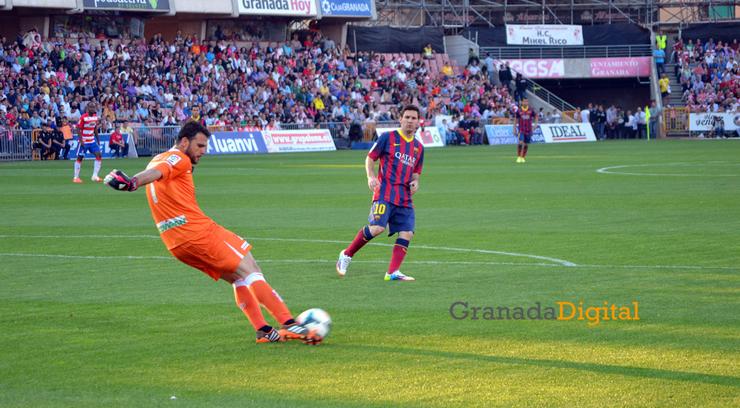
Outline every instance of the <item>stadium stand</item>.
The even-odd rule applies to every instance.
[[[444,54],[435,53],[432,59],[423,59],[421,53],[396,53],[352,52],[328,45],[319,32],[303,41],[273,42],[199,41],[195,38],[179,36],[172,42],[165,42],[159,34],[147,41],[134,39],[98,39],[84,38],[73,40],[59,38],[11,41],[4,39],[0,42],[0,106],[2,127],[13,129],[39,129],[43,123],[55,124],[61,116],[74,122],[90,101],[100,102],[103,130],[113,128],[115,122],[130,122],[150,127],[174,125],[190,117],[194,106],[198,106],[206,125],[222,129],[243,129],[308,125],[324,122],[341,122],[388,121],[397,119],[397,106],[408,103],[420,104],[427,119],[436,114],[460,114],[485,121],[495,117],[507,116],[515,106],[507,88],[490,85],[483,72],[455,67],[452,76],[442,73],[451,62]]]

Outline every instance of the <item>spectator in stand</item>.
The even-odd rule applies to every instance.
[[[659,85],[661,93],[662,103],[663,105],[667,105],[668,100],[667,98],[670,93],[669,91],[670,89],[670,81],[666,73],[664,73],[659,81]]]
[[[109,139],[109,148],[111,149],[111,153],[112,157],[127,157],[128,155],[129,144],[126,142],[119,126],[110,134]]]
[[[423,58],[426,59],[434,59],[433,50],[431,43],[428,43],[423,49]]]
[[[653,57],[655,61],[657,72],[659,76],[663,74],[664,70],[665,56],[665,52],[663,49],[657,48],[653,50]]]
[[[617,130],[619,114],[617,109],[613,104],[606,110],[606,139],[616,139]]]
[[[52,138],[51,129],[45,123],[42,131],[38,133],[36,140],[33,144],[33,148],[38,151],[39,156],[41,160],[48,160],[52,153]]]
[[[452,78],[454,75],[453,69],[451,65],[449,60],[445,59],[443,67],[441,69],[441,73],[447,78]]]
[[[582,110],[581,109],[581,114],[580,121],[583,123],[591,123],[591,112],[593,109],[593,104],[589,103],[587,108]]]
[[[53,157],[57,160],[62,159],[62,152],[66,149],[68,149],[68,147],[63,134],[56,126],[52,126],[47,124],[51,132],[51,141],[52,143],[51,148]]]
[[[642,108],[638,107],[635,114],[636,120],[636,136],[638,139],[642,139],[646,138],[647,122],[646,116],[646,112]]]
[[[510,84],[513,79],[512,73],[508,62],[501,65],[499,71],[499,80],[502,85],[510,92],[511,88]]]
[[[649,133],[651,138],[659,138],[658,129],[658,125],[657,127],[659,117],[662,112],[660,108],[657,105],[656,101],[652,100],[649,110],[650,110],[649,129]]]
[[[70,149],[70,141],[74,139],[72,128],[69,123],[66,117],[62,117],[60,121],[60,125],[59,130],[63,136],[64,144],[62,152],[62,156],[64,160],[68,160],[68,157]]]
[[[495,86],[499,85],[500,83],[498,76],[498,72],[495,65],[495,61],[493,58],[491,53],[487,53],[487,55],[484,61],[484,66],[486,71],[486,75],[491,83]]]
[[[527,80],[523,77],[521,73],[517,73],[515,83],[515,101],[518,103],[525,97],[528,84]]]
[[[605,133],[607,117],[606,118],[606,113],[603,108],[603,105],[599,104],[596,108],[594,115],[594,123],[595,127],[594,128],[596,135],[599,140],[605,140]]]
[[[627,119],[625,126],[625,138],[632,139],[636,137],[638,127],[637,120],[638,120],[637,115],[633,114],[631,110],[628,110],[626,115]]]

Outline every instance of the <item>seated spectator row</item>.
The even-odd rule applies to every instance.
[[[170,43],[157,34],[150,39],[91,40],[86,37],[73,42],[61,38],[27,41],[21,35],[15,42],[0,38],[0,126],[11,129],[36,129],[47,123],[55,126],[64,117],[74,123],[90,102],[97,102],[103,130],[112,130],[117,122],[141,122],[149,127],[175,125],[190,117],[212,126],[255,127],[279,127],[285,124],[311,124],[321,122],[352,122],[398,120],[398,107],[411,103],[419,105],[425,117],[430,118],[437,114],[460,114],[484,121],[494,117],[510,116],[516,107],[507,87],[495,85],[477,71],[454,67],[445,55],[436,54],[423,59],[421,54],[350,53],[316,31],[302,41],[237,43],[223,39],[203,42],[180,34]]]
[[[731,43],[716,42],[712,39],[703,44],[701,40],[690,41],[685,44],[677,38],[672,51],[671,60],[676,62],[675,74],[681,86],[682,97],[691,112],[737,112],[740,102],[740,70],[738,66],[739,49],[740,45],[736,39]]]

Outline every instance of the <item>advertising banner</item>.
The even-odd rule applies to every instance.
[[[499,60],[495,61],[497,66],[503,63],[509,63],[509,65],[513,71],[521,73],[524,77],[534,79],[538,78],[543,79],[561,78],[565,77],[565,61],[562,59],[509,59],[507,60]]]
[[[689,131],[702,131],[706,132],[711,131],[718,125],[717,121],[721,120],[723,123],[725,132],[736,132],[739,127],[740,129],[740,113],[689,113],[690,121]]]
[[[336,147],[330,132],[328,129],[306,129],[304,130],[289,130],[263,131],[262,133],[268,153],[298,152],[323,151],[335,151]]]
[[[102,158],[107,159],[113,158],[111,150],[109,146],[110,136],[109,134],[99,134],[98,136],[101,153]],[[129,146],[128,157],[134,158],[138,157],[132,136],[124,133],[124,139],[125,137]],[[74,138],[69,141],[70,148],[68,158],[71,160],[76,160],[78,145],[78,139]],[[87,152],[84,157],[87,159],[95,159],[94,155]]]
[[[238,0],[238,8],[239,14],[244,15],[286,16],[298,16],[313,17],[317,15],[316,0]]]
[[[444,140],[441,135],[438,128],[433,126],[429,126],[424,128],[424,132],[420,127],[415,134],[415,138],[421,142],[424,147],[443,147],[445,144]],[[389,132],[399,129],[397,128],[377,128],[376,133],[379,137],[382,133]]]
[[[370,18],[373,14],[373,4],[372,0],[319,0],[322,17],[363,17]]]
[[[489,145],[517,144],[518,140],[514,133],[513,124],[507,125],[485,125],[485,129]],[[545,142],[542,132],[539,126],[534,130],[531,140],[532,143],[541,143]]]
[[[507,44],[513,45],[559,46],[583,45],[583,34],[581,25],[518,25],[506,24],[507,40]]]
[[[578,142],[591,141],[596,141],[595,135],[590,123],[562,123],[560,124],[540,124],[539,127],[542,131],[543,136],[546,143]]]
[[[209,139],[207,147],[206,154],[212,155],[233,154],[260,154],[269,153],[262,134],[258,131],[252,132],[214,132]]]
[[[590,63],[591,77],[596,78],[616,78],[639,77],[646,77],[650,76],[651,62],[651,57],[625,57],[623,58],[591,58]]]
[[[86,10],[115,10],[138,11],[151,11],[170,12],[170,0],[83,0],[83,8]]]

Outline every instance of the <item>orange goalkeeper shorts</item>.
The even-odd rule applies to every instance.
[[[182,262],[205,273],[215,280],[219,280],[223,274],[230,274],[235,272],[242,259],[251,249],[251,245],[241,237],[217,224],[214,224],[198,237],[170,250],[174,257]]]

